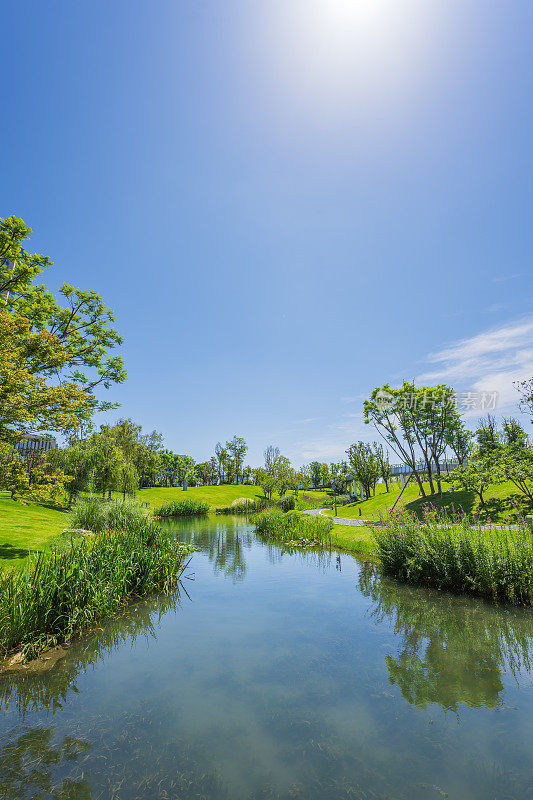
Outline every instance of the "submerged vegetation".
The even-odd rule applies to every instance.
[[[171,517],[205,515],[209,513],[210,507],[208,503],[188,498],[183,500],[176,501],[172,501],[162,506],[154,512],[156,516],[163,517]]]
[[[323,546],[330,545],[333,523],[331,519],[325,517],[305,515],[295,511],[284,512],[279,509],[270,509],[258,515],[254,520],[257,533],[280,540],[290,546]]]
[[[53,550],[30,560],[24,572],[11,570],[0,574],[0,654],[4,655],[15,648],[21,648],[26,656],[34,656],[50,646],[69,641],[73,634],[91,625],[98,619],[118,611],[128,600],[145,595],[153,591],[168,591],[175,586],[186,565],[185,558],[190,551],[152,521],[142,519],[130,524],[127,530],[100,533],[90,537],[73,538],[66,550]]]
[[[467,516],[459,515],[452,517],[436,512],[427,512],[422,522],[406,511],[389,517],[383,526],[375,529],[374,534],[384,572],[406,581],[435,587],[453,592],[477,594],[493,600],[528,605],[533,602],[533,538],[525,520],[518,530],[475,527],[468,526]]]

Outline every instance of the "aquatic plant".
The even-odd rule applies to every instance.
[[[154,512],[155,515],[161,517],[188,516],[205,515],[209,513],[210,507],[208,503],[188,498],[181,500],[174,500],[162,506]]]
[[[456,592],[477,594],[491,599],[517,604],[530,604],[533,600],[533,538],[524,520],[517,529],[499,526],[470,526],[466,515],[461,511],[450,514],[427,507],[422,520],[404,510],[383,519],[383,525],[374,531],[384,572],[406,581],[431,586]]]
[[[71,522],[72,527],[97,532],[113,529],[124,530],[144,519],[146,515],[139,502],[131,499],[124,500],[116,499],[104,503],[99,496],[91,496],[78,499],[72,511]]]
[[[97,619],[116,612],[129,600],[156,591],[168,591],[175,586],[186,565],[186,555],[191,550],[180,543],[169,533],[164,531],[153,521],[144,519],[133,522],[127,530],[100,533],[91,537],[73,538],[66,550],[56,549],[41,553],[30,559],[25,572],[11,571],[0,572],[0,655],[20,646],[27,654],[34,656],[49,646],[68,641],[74,633],[94,623]]]
[[[330,534],[333,528],[333,522],[331,518],[322,516],[314,516],[302,514],[296,511],[283,512],[279,509],[270,509],[254,517],[254,521],[257,533],[282,540],[291,547],[302,546],[323,546],[330,543]]]
[[[247,514],[258,513],[269,508],[277,508],[284,512],[294,510],[297,506],[296,496],[288,494],[276,499],[261,497],[257,497],[255,500],[251,498],[239,498],[233,501],[230,506],[216,509],[216,514]]]

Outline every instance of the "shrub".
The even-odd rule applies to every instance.
[[[109,502],[104,502],[98,497],[92,496],[79,499],[73,509],[71,520],[72,527],[84,529],[96,532],[113,529],[125,530],[145,519],[146,515],[139,502],[132,500],[115,499]]]
[[[296,501],[296,508],[299,510],[305,510],[331,507],[333,502],[333,497],[325,494],[319,497],[314,496],[303,493],[300,493]]]
[[[22,647],[26,654],[34,656],[47,647],[69,640],[74,633],[90,625],[97,619],[117,611],[129,599],[155,591],[167,591],[174,587],[185,567],[185,555],[190,551],[155,523],[144,518],[134,522],[127,530],[101,533],[91,537],[72,540],[66,551],[55,550],[42,553],[31,559],[24,573],[13,570],[0,573],[0,652],[4,654],[16,646]]]
[[[296,505],[296,499],[294,495],[284,495],[276,501],[276,507],[280,509],[284,512],[287,512],[295,509]]]
[[[420,583],[455,592],[477,594],[492,599],[518,604],[531,604],[533,597],[533,538],[525,523],[518,530],[470,527],[463,514],[451,519],[442,514],[427,513],[421,522],[413,515],[404,511],[387,519],[384,526],[374,531],[384,572],[409,582]]]
[[[183,499],[185,500],[174,501],[162,506],[153,513],[158,517],[180,516],[184,516],[205,515],[209,513],[210,507],[208,503],[191,499]]]
[[[285,512],[296,509],[297,502],[294,495],[284,495],[280,498],[275,500],[264,497],[259,497],[255,499],[249,498],[239,498],[233,501],[230,506],[216,509],[216,514],[233,514],[244,513],[246,514],[257,513],[269,508],[277,508]]]
[[[244,497],[245,498],[236,498],[231,504],[232,507],[249,507],[254,504],[254,500],[252,498],[248,498]]]
[[[282,540],[290,546],[317,546],[329,543],[333,522],[330,517],[305,515],[295,511],[284,512],[279,509],[270,509],[258,515],[254,521],[258,533]]]

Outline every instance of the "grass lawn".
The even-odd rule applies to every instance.
[[[185,493],[181,487],[159,487],[140,489],[135,497],[142,502],[150,502],[150,507],[152,511],[169,502],[190,499],[206,502],[213,508],[230,506],[233,500],[245,497],[255,499],[262,496],[261,487],[246,485],[220,485],[222,486],[189,487]]]
[[[12,500],[8,492],[0,491],[0,568],[4,566],[23,566],[28,555],[32,552],[41,550],[71,524],[69,515],[63,511],[34,504],[23,505]],[[223,485],[206,487],[190,487],[185,493],[180,487],[166,488],[161,487],[142,489],[137,494],[137,499],[144,502],[150,502],[151,511],[170,501],[188,498],[206,501],[213,508],[229,506],[236,498],[249,497],[253,499],[263,496],[260,487],[247,485]],[[310,490],[304,493],[319,498],[326,496],[324,491]]]
[[[213,509],[228,507],[235,500],[241,498],[248,498],[255,499],[264,497],[260,487],[249,485],[219,485],[221,486],[189,487],[185,493],[181,487],[160,487],[140,489],[135,496],[141,501],[150,503],[151,510],[155,510],[164,504],[175,500],[192,499],[207,502]],[[319,498],[326,496],[326,492],[319,490],[307,490],[300,493]]]
[[[460,506],[469,514],[480,511],[479,500],[473,492],[463,491],[443,491],[442,499],[438,494],[429,495],[429,485],[424,483],[424,487],[428,494],[426,498],[420,497],[418,486],[413,482],[408,485],[398,503],[397,508],[402,505],[409,510],[415,512],[420,515],[424,503],[431,502],[437,508],[454,505],[457,510]],[[361,501],[345,506],[338,506],[337,516],[347,518],[359,518],[373,520],[379,519],[380,513],[386,515],[388,511],[393,505],[401,490],[397,483],[390,485],[389,493],[385,492],[385,484],[377,484],[376,489],[376,495],[365,501]],[[524,504],[524,497],[518,494],[516,487],[512,483],[508,482],[502,484],[489,487],[484,494],[486,505],[486,512],[492,521],[504,520],[514,507],[512,503],[515,498],[520,504]],[[325,514],[333,515],[333,511],[329,510]]]
[[[2,491],[0,495],[0,566],[10,566],[23,565],[26,558],[31,552],[41,550],[55,537],[59,535],[63,529],[69,526],[69,516],[62,511],[34,504],[22,505],[11,500],[9,493]]]
[[[377,556],[378,551],[377,544],[373,536],[371,527],[367,526],[335,525],[331,533],[331,540],[332,546],[341,550],[357,555],[366,556]]]

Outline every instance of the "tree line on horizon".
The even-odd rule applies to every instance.
[[[346,492],[351,481],[357,481],[367,499],[381,481],[388,492],[391,475],[390,454],[408,466],[422,497],[442,493],[443,483],[475,493],[483,506],[486,487],[510,480],[527,502],[533,505],[533,451],[529,437],[516,418],[503,419],[501,431],[490,414],[471,432],[453,402],[454,390],[450,386],[420,387],[406,380],[398,389],[386,384],[375,388],[363,405],[364,421],[375,429],[379,442],[356,441],[346,448],[347,459],[332,463],[315,461],[296,469],[274,444],[264,450],[264,465],[253,468],[245,463],[248,447],[244,438],[236,435],[224,443],[218,442],[210,459],[198,463],[190,456],[164,448],[161,432],[146,433],[131,419],[120,419],[113,425],[102,425],[96,430],[94,415],[117,408],[118,404],[101,398],[99,393],[127,380],[122,357],[114,352],[124,341],[113,325],[114,315],[97,292],[63,284],[55,294],[36,280],[53,264],[46,255],[26,252],[25,245],[32,232],[23,220],[13,216],[0,220],[0,480],[0,484],[16,500],[59,502],[67,492],[70,502],[80,491],[121,492],[124,496],[146,486],[176,486],[250,483],[259,486],[267,497],[302,488],[331,488],[339,493]],[[15,446],[29,431],[57,431],[67,442],[66,447],[44,453],[19,453]],[[517,383],[522,410],[533,415],[533,378]],[[449,474],[441,474],[441,459],[453,458],[457,467]]]

